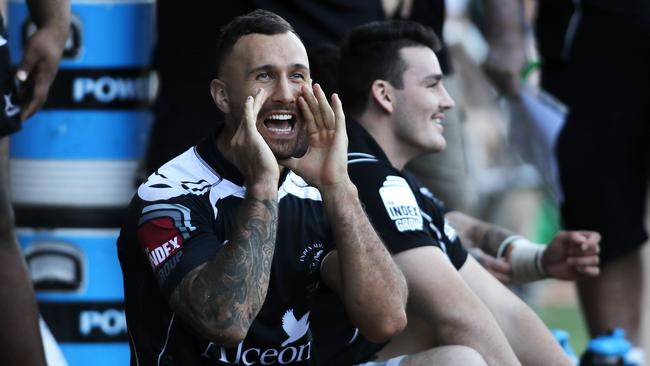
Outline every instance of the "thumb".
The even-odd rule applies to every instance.
[[[279,159],[278,162],[280,165],[293,171],[297,168],[299,162],[299,158],[290,157],[292,158],[283,159]]]

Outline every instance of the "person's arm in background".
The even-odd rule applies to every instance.
[[[27,0],[31,18],[34,22],[37,28],[36,32],[30,36],[25,45],[23,57],[17,68],[16,76],[23,84],[19,93],[21,108],[21,119],[25,120],[35,113],[45,102],[51,85],[56,75],[59,64],[70,28],[70,0]]]
[[[32,365],[37,366],[46,365],[39,327],[38,311],[31,279],[28,273],[14,230],[14,217],[8,190],[8,138],[2,138],[0,142],[0,286],[0,296],[4,299],[0,301],[0,323],[3,327],[0,331],[0,351],[3,365],[9,366]]]
[[[489,46],[489,51],[483,66],[487,74],[495,84],[496,88],[507,95],[519,95],[519,76],[525,65],[526,61],[524,15],[524,0],[483,0],[485,9],[484,34]]]
[[[3,137],[0,141],[0,292],[4,299],[0,304],[0,323],[4,329],[0,332],[0,340],[3,365],[33,365],[38,366],[46,364],[39,326],[38,311],[33,288],[14,230],[14,217],[8,190],[8,139]],[[30,0],[28,4],[31,16],[36,22],[38,30],[27,42],[20,75],[28,81],[27,86],[38,86],[38,94],[32,92],[39,100],[32,98],[23,105],[22,120],[34,113],[42,106],[59,62],[70,25],[70,8],[68,0]]]
[[[331,108],[319,84],[315,84],[312,92],[311,88],[303,87],[303,96],[300,100],[300,105],[306,120],[310,137],[309,150],[301,159],[290,159],[280,162],[295,172],[320,191],[337,250],[325,258],[321,271],[322,280],[341,297],[351,321],[367,339],[377,342],[385,341],[402,330],[406,324],[406,307],[407,289],[405,279],[370,223],[362,208],[356,188],[348,176],[347,167],[347,148],[348,142],[342,105],[337,95],[333,95]]]
[[[477,257],[482,264],[502,282],[525,282],[532,279],[552,278],[564,280],[576,280],[581,278],[598,276],[599,270],[599,249],[600,235],[592,231],[561,231],[557,233],[547,246],[532,243],[506,229],[482,221],[457,211],[446,213],[445,217],[458,233],[464,246]],[[531,270],[535,265],[534,261],[539,252],[540,273],[530,274],[523,269],[524,274],[518,277],[520,267],[516,267],[514,273],[512,266],[513,255],[517,255],[522,264],[530,263]]]

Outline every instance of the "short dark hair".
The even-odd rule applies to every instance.
[[[273,35],[291,32],[298,36],[293,27],[284,19],[278,15],[270,11],[261,9],[257,9],[249,13],[236,17],[222,28],[221,32],[216,44],[216,74],[219,78],[222,65],[227,57],[231,52],[234,45],[241,37],[251,34],[256,34]]]
[[[368,98],[372,84],[376,80],[386,80],[398,89],[403,87],[403,74],[406,69],[406,65],[400,54],[400,50],[405,47],[422,46],[438,51],[441,45],[440,41],[432,29],[419,23],[403,20],[391,20],[368,23],[355,28],[348,35],[341,46],[339,66],[339,83],[341,98],[348,114],[358,117],[363,113],[367,106]]]

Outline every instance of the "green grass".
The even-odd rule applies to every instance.
[[[536,310],[540,317],[550,329],[562,329],[568,332],[570,336],[570,343],[574,352],[579,357],[586,348],[586,345],[589,339],[586,331],[586,327],[581,314],[578,308],[574,306],[564,306],[560,307],[551,307],[536,309]]]

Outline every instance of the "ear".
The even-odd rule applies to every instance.
[[[393,88],[391,84],[387,81],[383,80],[375,80],[371,86],[371,97],[374,102],[382,109],[388,113],[393,113],[394,109],[394,101]]]
[[[226,89],[226,84],[222,81],[218,79],[212,79],[210,86],[210,91],[214,102],[221,111],[225,114],[229,114],[230,112],[229,102]]]

